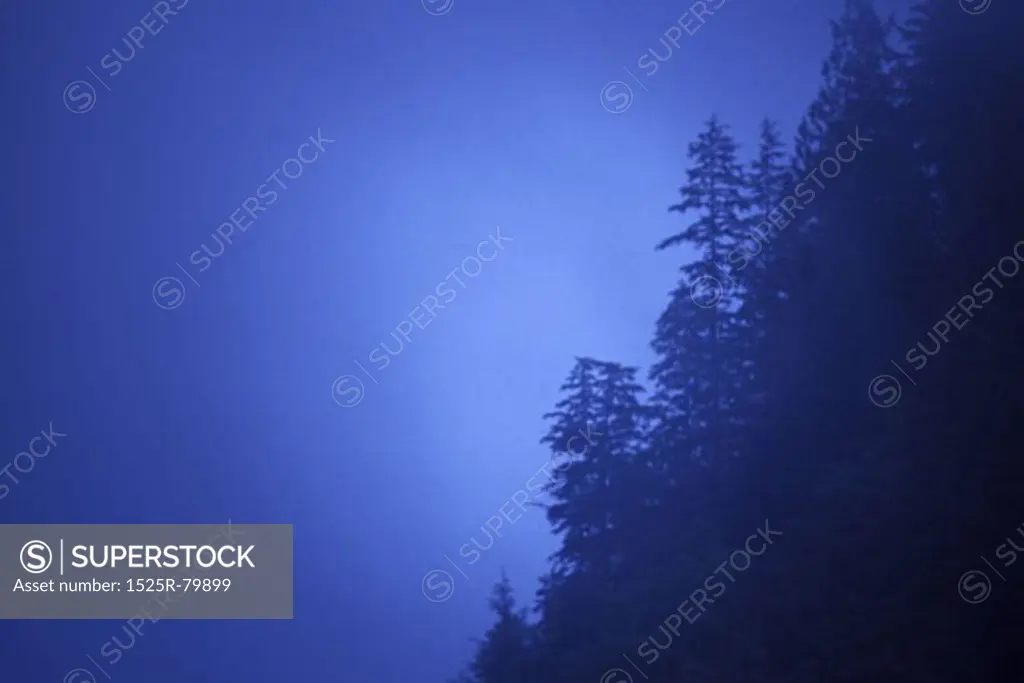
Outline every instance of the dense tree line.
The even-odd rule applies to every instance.
[[[995,0],[984,14],[967,13],[956,0],[922,0],[903,24],[880,17],[868,0],[847,0],[822,71],[823,82],[788,148],[772,121],[762,123],[759,145],[745,159],[727,123],[713,116],[688,150],[690,165],[676,205],[680,229],[655,244],[658,251],[689,244],[701,256],[680,266],[680,279],[655,327],[649,396],[637,380],[637,368],[581,357],[569,374],[544,442],[559,454],[569,437],[590,425],[600,438],[551,482],[547,514],[561,541],[531,613],[517,608],[507,579],[495,587],[495,622],[461,680],[474,683],[626,683],[646,679],[654,683],[765,681],[965,681],[1020,677],[1021,617],[1024,571],[1007,565],[991,599],[975,605],[957,581],[1024,521],[1024,452],[1019,443],[1024,377],[1024,272],[1024,173],[1024,62],[1018,36],[1024,29],[1024,2]]]

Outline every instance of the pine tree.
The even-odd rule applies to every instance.
[[[656,504],[657,480],[647,459],[646,437],[649,419],[648,411],[639,398],[643,390],[636,380],[636,369],[617,363],[579,357],[562,389],[566,394],[546,418],[554,421],[543,440],[557,456],[564,458],[567,466],[557,468],[549,491],[552,501],[547,512],[555,530],[562,535],[562,546],[553,558],[554,567],[539,595],[544,645],[545,670],[557,672],[556,680],[588,679],[601,675],[605,652],[636,646],[636,606],[630,599],[635,593],[635,586],[645,578],[643,545],[648,539],[649,509]]]
[[[739,373],[737,347],[739,319],[737,313],[740,294],[726,259],[745,237],[749,223],[746,217],[749,205],[743,168],[737,157],[737,146],[726,126],[713,116],[687,153],[693,165],[687,172],[687,182],[680,190],[683,200],[669,209],[693,217],[691,224],[658,244],[656,250],[687,243],[697,251],[700,259],[681,268],[683,280],[671,295],[669,304],[657,322],[653,348],[659,358],[649,373],[656,386],[654,403],[659,419],[654,444],[670,481],[679,483],[695,464],[725,468],[739,452],[730,432],[736,424],[738,397],[734,391]]]
[[[785,304],[777,305],[764,330],[772,342],[759,350],[756,367],[776,373],[774,404],[787,411],[790,402],[814,407],[816,418],[809,426],[803,416],[775,414],[779,429],[812,441],[841,438],[862,439],[867,430],[844,417],[848,411],[859,411],[866,399],[855,396],[853,388],[893,354],[890,340],[876,332],[881,327],[894,334],[907,324],[903,274],[922,271],[909,261],[923,250],[906,241],[906,223],[916,223],[925,194],[918,178],[920,171],[909,154],[913,144],[899,131],[899,99],[895,75],[898,56],[891,46],[892,28],[873,11],[870,0],[846,0],[843,15],[832,24],[833,44],[822,70],[824,83],[799,127],[793,164],[794,185],[788,194],[797,200],[793,219],[772,246],[779,265],[768,273],[761,289],[785,292]],[[778,441],[770,445],[775,452],[796,452]],[[888,262],[896,253],[902,264]]]
[[[510,581],[503,569],[500,581],[494,586],[490,605],[497,618],[496,623],[489,629],[480,643],[470,669],[475,683],[520,683],[533,680],[532,651],[530,647],[531,631],[524,612],[517,609]]]
[[[748,180],[750,188],[750,231],[747,237],[729,257],[738,281],[742,283],[744,294],[739,314],[745,341],[745,376],[748,401],[754,406],[762,406],[767,399],[766,393],[774,378],[770,376],[772,367],[755,367],[753,357],[755,351],[774,341],[767,336],[767,321],[777,319],[786,293],[781,289],[786,277],[779,271],[793,265],[784,258],[790,253],[784,246],[777,248],[777,243],[793,236],[784,232],[796,217],[788,215],[782,207],[783,200],[792,190],[792,166],[785,152],[777,124],[765,118],[760,126],[758,153],[750,165]]]
[[[737,273],[751,266],[761,266],[748,271],[744,280],[752,285],[757,281],[757,274],[764,271],[774,259],[771,247],[774,241],[783,236],[774,234],[784,229],[788,218],[781,207],[782,200],[792,189],[792,169],[781,138],[777,123],[769,119],[763,119],[759,131],[758,154],[750,164],[748,179],[750,187],[750,222],[752,226],[741,246],[737,258],[729,258]]]
[[[554,421],[542,441],[563,464],[555,467],[549,490],[553,501],[548,508],[548,517],[557,533],[563,534],[563,546],[556,557],[566,568],[591,572],[607,578],[618,562],[616,548],[621,546],[628,512],[636,503],[635,498],[643,493],[643,467],[638,458],[645,449],[646,412],[638,398],[643,390],[635,381],[636,369],[588,358],[579,358],[561,389],[567,395],[556,404],[556,410],[543,416]]]

